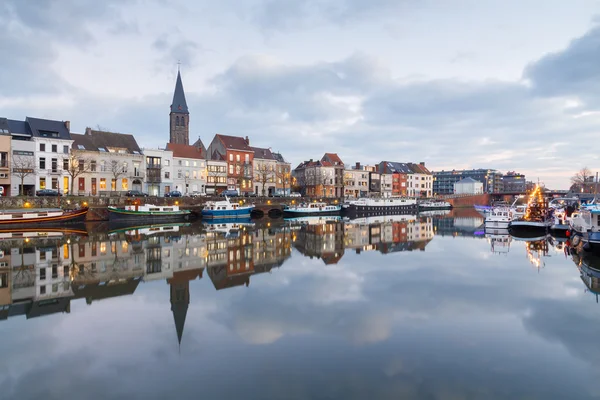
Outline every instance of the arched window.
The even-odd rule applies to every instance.
[[[177,115],[176,120],[176,126],[179,126],[180,125],[179,118]]]

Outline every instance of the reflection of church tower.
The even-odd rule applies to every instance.
[[[189,113],[186,101],[183,87],[180,72],[178,72],[175,89],[170,114],[170,136],[169,143],[189,145]]]
[[[179,345],[181,343],[189,301],[189,281],[187,281],[180,283],[171,283],[170,288],[170,293],[171,309],[173,314]]]

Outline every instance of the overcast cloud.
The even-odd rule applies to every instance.
[[[280,150],[291,163],[321,156],[323,152],[338,152],[346,164],[377,162],[381,160],[425,161],[430,169],[489,168],[520,171],[553,187],[568,187],[568,178],[581,166],[599,169],[597,135],[600,124],[600,28],[596,26],[600,5],[593,0],[528,2],[422,1],[293,0],[202,1],[191,3],[178,0],[80,1],[46,1],[30,2],[7,0],[0,5],[0,49],[4,55],[0,84],[0,115],[16,119],[32,116],[72,121],[72,131],[83,132],[86,126],[100,126],[135,135],[142,147],[164,146],[168,136],[168,114],[179,59],[191,115],[191,138],[201,137],[207,144],[217,132],[250,137],[253,144]]]

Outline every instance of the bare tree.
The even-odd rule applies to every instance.
[[[276,173],[276,178],[278,183],[280,183],[283,187],[283,191],[285,195],[286,193],[286,189],[290,187],[291,187],[291,174],[289,168],[289,166],[285,165],[278,165]]]
[[[92,159],[75,150],[71,150],[69,156],[63,159],[63,161],[67,167],[66,171],[70,177],[70,184],[69,193],[73,195],[74,182],[76,178],[91,171],[92,165]]]
[[[120,177],[124,176],[127,172],[127,171],[123,164],[116,160],[111,160],[110,165],[110,172],[112,176],[113,182],[115,182],[115,191],[117,186],[117,184],[116,183]],[[112,189],[112,181],[111,183],[111,191]]]
[[[586,166],[581,169],[574,174],[571,178],[571,190],[573,191],[589,193],[592,191],[593,175],[591,170]]]
[[[262,185],[262,196],[265,196],[266,183],[271,182],[274,176],[274,172],[270,164],[262,163],[257,165],[254,171],[255,180]]]
[[[35,159],[31,156],[17,155],[13,155],[11,162],[12,164],[12,174],[18,177],[20,180],[19,196],[24,194],[24,181],[27,176],[34,175],[35,171]]]

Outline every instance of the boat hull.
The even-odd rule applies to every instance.
[[[311,211],[288,210],[287,209],[283,211],[284,217],[292,217],[315,216],[336,216],[340,215],[340,210],[329,210],[317,211],[319,210]]]
[[[552,225],[552,221],[522,221],[516,220],[518,221],[511,221],[509,225],[510,229],[531,229],[544,230],[549,229]]]
[[[0,220],[0,227],[20,226],[24,225],[31,226],[52,226],[85,222],[88,211],[88,208],[82,208],[82,209],[66,211],[61,216],[53,216],[43,217],[27,218],[7,220]]]
[[[508,229],[510,222],[511,221],[490,221],[486,220],[484,223],[484,227],[487,229]]]
[[[428,206],[418,205],[419,211],[440,210],[451,210],[453,207],[451,205],[441,206]]]
[[[251,217],[251,213],[254,207],[243,207],[241,208],[225,210],[202,210],[201,214],[204,219],[238,219],[249,218]]]
[[[145,224],[149,222],[180,221],[190,220],[192,214],[187,210],[183,211],[163,212],[137,211],[112,208],[108,208],[109,216],[109,221],[143,221]]]
[[[415,204],[409,205],[387,206],[367,206],[352,204],[342,209],[342,214],[351,218],[358,217],[363,217],[381,215],[415,214],[418,210],[418,206]]]

